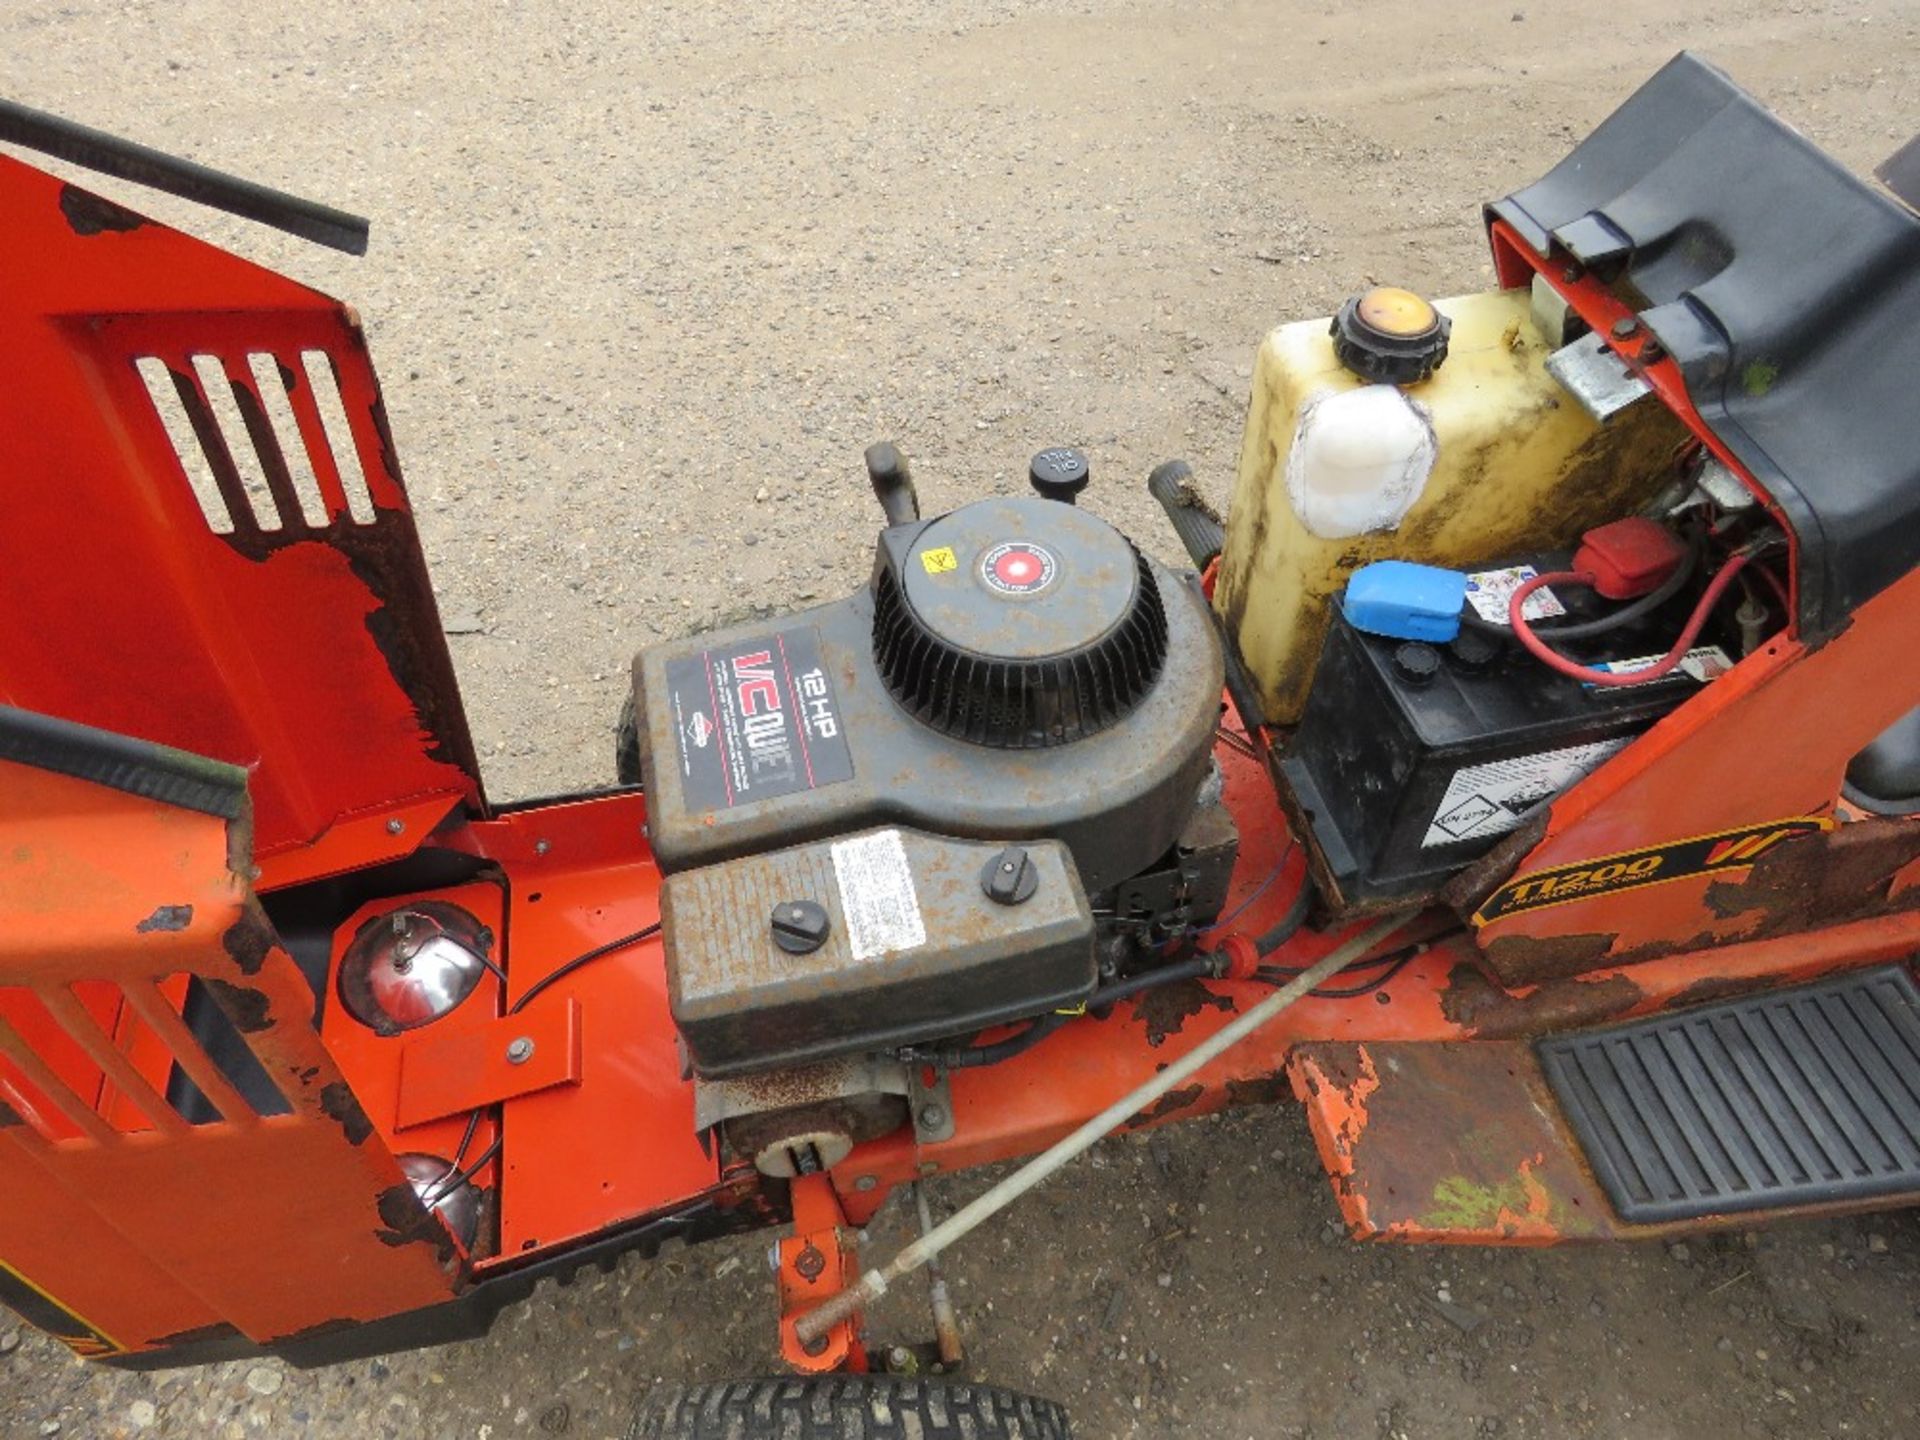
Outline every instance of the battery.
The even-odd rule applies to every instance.
[[[1468,627],[1449,644],[1425,644],[1367,634],[1352,626],[1337,600],[1306,708],[1279,767],[1296,814],[1306,825],[1339,909],[1431,898],[1451,875],[1523,824],[1534,811],[1596,768],[1732,663],[1710,634],[1674,673],[1641,686],[1596,687],[1546,668],[1507,637]],[[1582,664],[1625,664],[1665,654],[1693,602],[1685,595],[1596,641],[1559,647]],[[1489,620],[1504,610],[1504,593],[1534,569],[1518,566],[1474,576],[1468,594]],[[1541,602],[1574,622],[1613,607],[1585,594],[1569,593]],[[1564,555],[1536,559],[1540,571],[1564,568]],[[1544,618],[1537,632],[1551,641],[1552,621]]]

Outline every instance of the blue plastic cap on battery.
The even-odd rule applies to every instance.
[[[1363,566],[1350,576],[1342,605],[1349,624],[1362,631],[1391,638],[1435,642],[1451,641],[1459,631],[1461,611],[1466,597],[1467,577],[1463,572],[1391,559]]]

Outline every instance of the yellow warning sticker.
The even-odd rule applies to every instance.
[[[924,550],[918,556],[927,574],[941,574],[957,570],[957,558],[952,547],[943,546]]]

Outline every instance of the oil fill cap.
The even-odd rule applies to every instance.
[[[1036,494],[1048,499],[1074,504],[1077,496],[1090,482],[1090,468],[1086,455],[1078,449],[1070,447],[1053,447],[1036,453],[1030,461],[1029,482]]]
[[[1372,383],[1408,385],[1427,379],[1446,359],[1451,323],[1433,304],[1412,291],[1392,286],[1376,286],[1345,301],[1329,326],[1336,358],[1352,373]]]
[[[831,932],[831,920],[825,908],[813,900],[782,900],[773,907],[770,923],[771,936],[778,948],[789,954],[802,955],[811,953],[823,947]]]

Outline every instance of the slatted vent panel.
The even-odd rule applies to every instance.
[[[138,356],[134,364],[209,528],[221,535],[313,531],[341,523],[372,524],[375,512],[331,358],[323,351],[310,349],[284,356],[261,350],[228,357],[200,351],[171,360],[153,355]]]
[[[81,980],[68,985],[0,988],[0,1098],[20,1121],[48,1141],[86,1140],[106,1145],[123,1135],[154,1131],[176,1134],[196,1124],[245,1124],[292,1109],[199,980],[183,974],[158,981]]]

